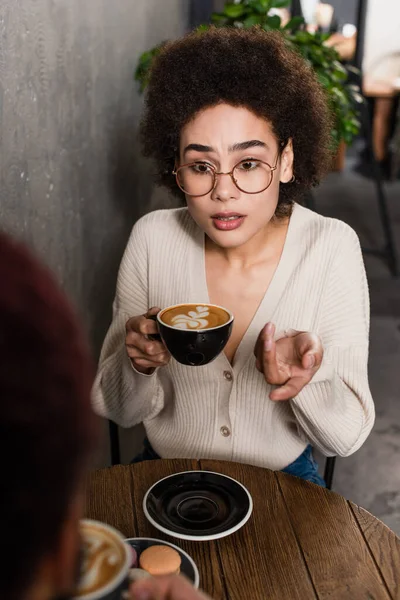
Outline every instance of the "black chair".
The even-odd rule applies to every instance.
[[[326,484],[326,488],[330,490],[332,489],[333,478],[336,459],[335,455],[334,457],[328,457],[326,460],[325,464],[325,468],[323,477],[324,479]]]
[[[113,466],[121,463],[120,451],[119,436],[118,425],[111,421],[109,421],[109,432],[110,446],[111,462]]]
[[[109,434],[110,440],[111,460],[112,466],[120,464],[120,452],[119,437],[118,426],[113,422],[109,420]],[[326,460],[324,474],[324,480],[325,480],[327,489],[332,489],[332,484],[334,472],[336,457],[328,457]]]

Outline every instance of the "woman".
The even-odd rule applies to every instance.
[[[187,207],[150,213],[135,224],[119,272],[113,321],[104,344],[94,391],[94,405],[99,413],[126,427],[144,422],[149,442],[143,458],[164,457],[213,458],[231,460],[288,472],[324,485],[311,454],[311,443],[327,455],[347,456],[362,446],[374,423],[374,409],[367,378],[369,314],[368,290],[359,243],[355,233],[344,223],[319,216],[295,203],[318,182],[330,163],[330,118],[323,92],[305,61],[287,47],[281,35],[256,29],[242,30],[223,28],[191,34],[166,46],[152,70],[142,131],[145,154],[156,159],[162,185],[185,198]],[[224,353],[206,367],[186,367],[171,359],[162,343],[147,338],[157,330],[151,318],[163,307],[185,302],[209,302],[227,307],[236,315],[232,334]]]

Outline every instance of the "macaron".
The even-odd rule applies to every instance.
[[[152,575],[156,576],[176,574],[180,574],[181,558],[178,552],[174,549],[168,546],[160,545],[154,545],[143,551],[140,556],[140,567]]]

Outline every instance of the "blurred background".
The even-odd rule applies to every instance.
[[[133,223],[146,212],[175,205],[165,191],[154,188],[152,165],[141,157],[136,134],[144,100],[134,75],[141,54],[165,40],[175,38],[199,24],[209,22],[212,11],[224,11],[225,1],[212,0],[21,0],[0,0],[0,227],[27,242],[46,261],[76,305],[88,332],[96,358],[110,320],[117,270]],[[368,111],[363,115],[363,129],[351,144],[341,144],[332,172],[313,196],[306,200],[309,206],[321,213],[343,219],[356,229],[364,248],[371,295],[371,339],[370,382],[377,409],[376,427],[363,448],[353,456],[336,462],[333,488],[378,516],[400,535],[400,286],[397,256],[400,249],[400,186],[399,177],[400,131],[398,97],[400,90],[400,0],[332,0],[329,4],[311,0],[295,0],[281,18],[303,15],[309,30],[332,34],[327,43],[337,48],[344,65],[355,64],[363,67],[362,91]],[[120,431],[119,447],[122,462],[129,462],[141,444],[142,432],[138,429]],[[107,422],[103,446],[97,466],[111,464]]]

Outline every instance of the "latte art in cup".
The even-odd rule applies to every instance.
[[[234,317],[229,310],[217,305],[201,303],[185,303],[166,307],[158,313],[156,318],[159,332],[162,341],[173,358],[178,362],[187,366],[204,366],[216,358],[223,350],[230,337],[233,325]]]
[[[82,560],[81,573],[78,588],[75,593],[75,598],[107,598],[102,592],[107,592],[108,588],[115,589],[121,583],[129,567],[129,549],[125,545],[122,536],[111,527],[95,521],[86,520],[81,522],[82,552]]]
[[[161,313],[160,318],[163,323],[177,329],[188,330],[205,330],[221,326],[227,323],[231,318],[228,312],[222,308],[211,305],[183,304],[168,309]]]

